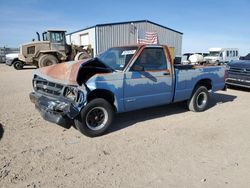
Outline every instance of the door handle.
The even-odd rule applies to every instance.
[[[135,102],[136,99],[132,98],[133,99],[127,99],[127,102]]]

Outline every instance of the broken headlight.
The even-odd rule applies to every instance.
[[[68,99],[72,101],[73,101],[77,102],[79,94],[79,89],[78,91],[77,87],[69,86],[70,87],[66,87],[64,91],[64,96]]]

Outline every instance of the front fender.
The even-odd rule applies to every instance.
[[[96,90],[97,89],[106,90],[112,93],[113,93],[114,98],[114,102],[113,103],[118,113],[124,111],[123,91],[123,72],[114,72],[110,73],[106,73],[100,74],[95,75],[89,79],[86,83],[86,84],[90,91]]]

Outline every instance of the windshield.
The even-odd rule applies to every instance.
[[[138,48],[139,47],[118,47],[116,48],[112,48],[101,54],[98,58],[99,59],[104,63],[107,65],[111,68],[115,70],[123,70],[131,59],[132,57],[135,53]]]
[[[209,56],[219,56],[220,55],[220,51],[210,51]]]

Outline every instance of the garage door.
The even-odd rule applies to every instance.
[[[85,46],[89,45],[89,35],[87,32],[86,34],[80,35],[80,45]]]

